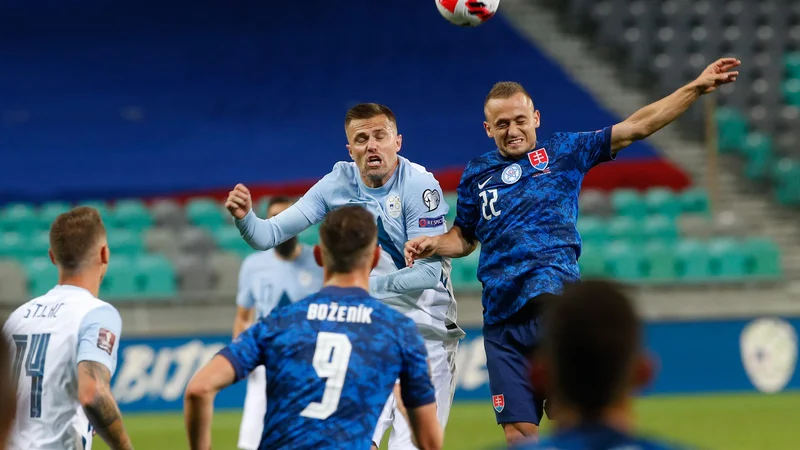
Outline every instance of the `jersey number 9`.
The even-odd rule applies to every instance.
[[[352,351],[352,344],[346,334],[326,332],[320,332],[317,339],[316,348],[313,358],[313,365],[318,377],[327,379],[321,402],[311,402],[300,414],[301,416],[315,419],[324,420],[333,414],[338,407]]]

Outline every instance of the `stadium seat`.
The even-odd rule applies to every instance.
[[[607,224],[609,238],[613,241],[627,241],[639,244],[644,242],[646,236],[640,220],[637,220],[631,217],[625,216],[613,217]]]
[[[151,253],[160,253],[165,254],[168,258],[173,259],[180,253],[179,246],[180,243],[176,231],[168,228],[151,228],[145,232],[145,238],[144,236],[146,250]]]
[[[619,280],[628,281],[639,281],[644,277],[642,253],[637,245],[624,241],[615,241],[605,247],[606,270],[609,275]]]
[[[299,234],[298,238],[301,243],[308,245],[316,245],[319,241],[319,228],[320,224],[315,224],[317,225],[313,225]]]
[[[580,216],[577,224],[577,228],[582,242],[586,245],[600,245],[610,240],[608,228],[606,222],[596,217],[586,216]]]
[[[222,207],[222,202],[209,198],[196,198],[189,201],[186,206],[186,215],[191,224],[214,231],[213,230],[231,223],[230,216]]]
[[[236,292],[238,287],[238,281],[239,271],[242,263],[242,259],[238,254],[227,252],[216,252],[210,256],[209,263],[214,273],[215,285],[215,291],[221,295],[231,295],[232,292]]]
[[[736,241],[730,238],[719,238],[711,241],[708,246],[710,258],[710,272],[711,276],[718,280],[732,281],[740,279],[746,275],[745,262],[745,254],[741,251],[740,246]]]
[[[800,53],[795,52],[793,53],[789,53],[784,56],[784,64],[785,70],[789,77],[800,78]]]
[[[29,260],[25,264],[25,271],[27,276],[28,286],[28,292],[31,297],[37,297],[45,294],[57,284],[58,280],[58,271],[55,265],[47,258],[38,258]]]
[[[770,167],[772,166],[774,157],[773,152],[772,140],[769,136],[763,133],[753,132],[748,135],[742,149],[743,156],[747,159],[747,163],[744,167],[744,175],[751,179],[759,179],[768,176]]]
[[[678,198],[674,192],[665,188],[650,188],[645,194],[644,199],[647,209],[648,214],[657,214],[672,217],[678,216],[682,211],[682,206]]]
[[[52,223],[59,215],[70,210],[71,206],[65,202],[49,202],[42,205],[38,208],[37,213],[40,228],[47,230],[49,229]]]
[[[33,206],[25,203],[14,203],[8,205],[0,211],[0,231],[14,231],[22,233],[28,233],[38,229],[38,219]]]
[[[600,216],[604,217],[609,215],[611,211],[611,207],[609,203],[609,198],[604,192],[596,189],[588,189],[582,191],[579,196],[579,210],[581,215],[596,216]]]
[[[791,158],[783,158],[775,163],[772,170],[772,176],[776,184],[776,196],[779,202],[783,204],[794,204],[800,202],[800,162]]]
[[[175,265],[179,288],[181,292],[187,292],[202,293],[207,292],[212,288],[214,275],[213,271],[206,259],[196,254],[184,254],[177,260]],[[234,290],[228,295],[233,295]]]
[[[243,257],[255,252],[256,251],[247,244],[242,237],[238,229],[234,227],[224,227],[214,231],[214,239],[217,243],[217,247],[225,251],[229,251],[237,254]]]
[[[446,217],[447,222],[452,225],[455,219],[457,212],[457,194],[452,192],[448,193],[444,193],[443,197],[449,208],[448,213]]]
[[[709,212],[709,200],[707,191],[705,189],[696,187],[687,189],[681,192],[680,197],[680,201],[683,213],[700,213],[704,214]]]
[[[647,281],[655,283],[669,282],[677,278],[675,254],[673,244],[660,241],[650,241],[644,247],[644,271]]]
[[[155,255],[151,254],[138,257],[137,282],[141,288],[141,293],[142,297],[161,298],[174,297],[177,293],[176,274],[173,266],[169,260],[162,255]]]
[[[154,222],[157,227],[162,227],[176,229],[184,228],[187,224],[185,213],[182,207],[176,202],[172,200],[157,200],[151,207]]]
[[[789,78],[782,83],[782,91],[784,99],[787,104],[795,106],[800,108],[800,79],[796,78]]]
[[[144,252],[144,243],[141,234],[137,231],[131,231],[127,229],[110,229],[106,232],[110,250],[113,255],[135,256]]]
[[[27,242],[26,241],[25,236],[18,232],[5,232],[0,234],[0,258],[23,259],[28,256]]]
[[[685,239],[678,243],[675,250],[676,264],[676,269],[678,277],[681,281],[692,283],[709,280],[710,276],[710,256],[705,246],[699,241],[691,239]]]
[[[143,202],[139,200],[123,200],[115,203],[114,207],[109,213],[109,217],[108,222],[111,227],[120,228],[136,231],[140,231],[151,227],[153,223],[153,218],[149,210]]]
[[[590,244],[582,247],[581,255],[578,260],[581,276],[585,278],[598,278],[606,276],[605,260],[602,245]]]
[[[48,252],[50,246],[49,233],[48,231],[41,231],[31,236],[30,236],[26,243],[26,250],[27,256],[35,258],[40,257],[49,257]]]
[[[134,259],[127,255],[112,255],[108,267],[106,274],[101,285],[100,293],[100,297],[106,299],[135,299],[140,295],[141,289],[137,283]]]
[[[745,140],[748,132],[748,125],[744,116],[733,108],[724,107],[717,109],[715,115],[718,137],[718,144],[720,151],[725,153],[736,152],[740,150],[742,144]]]
[[[195,227],[188,227],[179,232],[179,242],[178,246],[179,250],[182,254],[190,254],[204,257],[211,253],[215,248],[216,246],[215,242],[206,229]]]
[[[658,241],[673,244],[678,238],[678,231],[676,222],[674,218],[662,215],[652,215],[645,218],[643,225],[643,234],[647,241]]]
[[[17,305],[28,299],[28,288],[26,282],[26,276],[24,270],[17,261],[0,259],[0,304]]]
[[[760,237],[755,237],[747,240],[742,244],[743,251],[745,256],[745,265],[747,273],[752,277],[769,279],[782,277],[781,257],[779,249],[775,242],[769,239]]]
[[[644,217],[647,213],[647,206],[637,191],[629,189],[617,189],[612,192],[611,197],[611,203],[613,209],[617,215],[629,217],[637,219]]]
[[[468,256],[461,258],[455,258],[451,260],[452,266],[451,277],[454,287],[467,290],[478,290],[482,289],[482,285],[477,278],[477,271],[480,255],[480,248],[478,248]]]

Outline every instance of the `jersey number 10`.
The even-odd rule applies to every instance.
[[[40,418],[42,411],[42,394],[46,355],[51,334],[34,334],[30,336],[30,349],[28,348],[29,340],[29,336],[25,335],[12,335],[16,346],[16,351],[13,368],[15,381],[19,380],[23,363],[26,371],[26,376],[31,377],[31,385],[30,418]]]
[[[319,332],[312,364],[319,378],[327,378],[321,402],[311,402],[300,414],[301,416],[321,420],[325,420],[335,412],[339,404],[352,350],[352,344],[346,334],[326,332]]]

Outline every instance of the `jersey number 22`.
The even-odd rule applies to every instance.
[[[502,211],[497,211],[495,208],[495,203],[498,199],[498,194],[497,189],[490,189],[485,191],[481,191],[479,194],[482,200],[482,215],[485,220],[490,220],[494,217],[499,216]]]
[[[321,402],[311,402],[300,414],[301,416],[321,420],[325,420],[335,412],[339,404],[352,350],[352,344],[346,334],[326,332],[319,332],[312,364],[319,378],[327,378]]]
[[[12,335],[16,346],[16,351],[13,368],[15,381],[19,380],[23,364],[26,372],[26,376],[31,377],[30,418],[40,418],[42,411],[42,394],[46,355],[51,334],[34,334],[30,336],[30,349],[29,346],[29,336],[25,335]]]

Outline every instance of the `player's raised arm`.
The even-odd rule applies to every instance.
[[[624,121],[614,126],[612,130],[611,143],[611,149],[613,154],[635,142],[646,138],[670,123],[686,111],[692,103],[704,94],[713,92],[721,85],[734,82],[738,76],[739,71],[732,71],[742,63],[737,58],[722,58],[711,64],[702,72],[698,78],[682,87],[670,95],[640,109]]]

